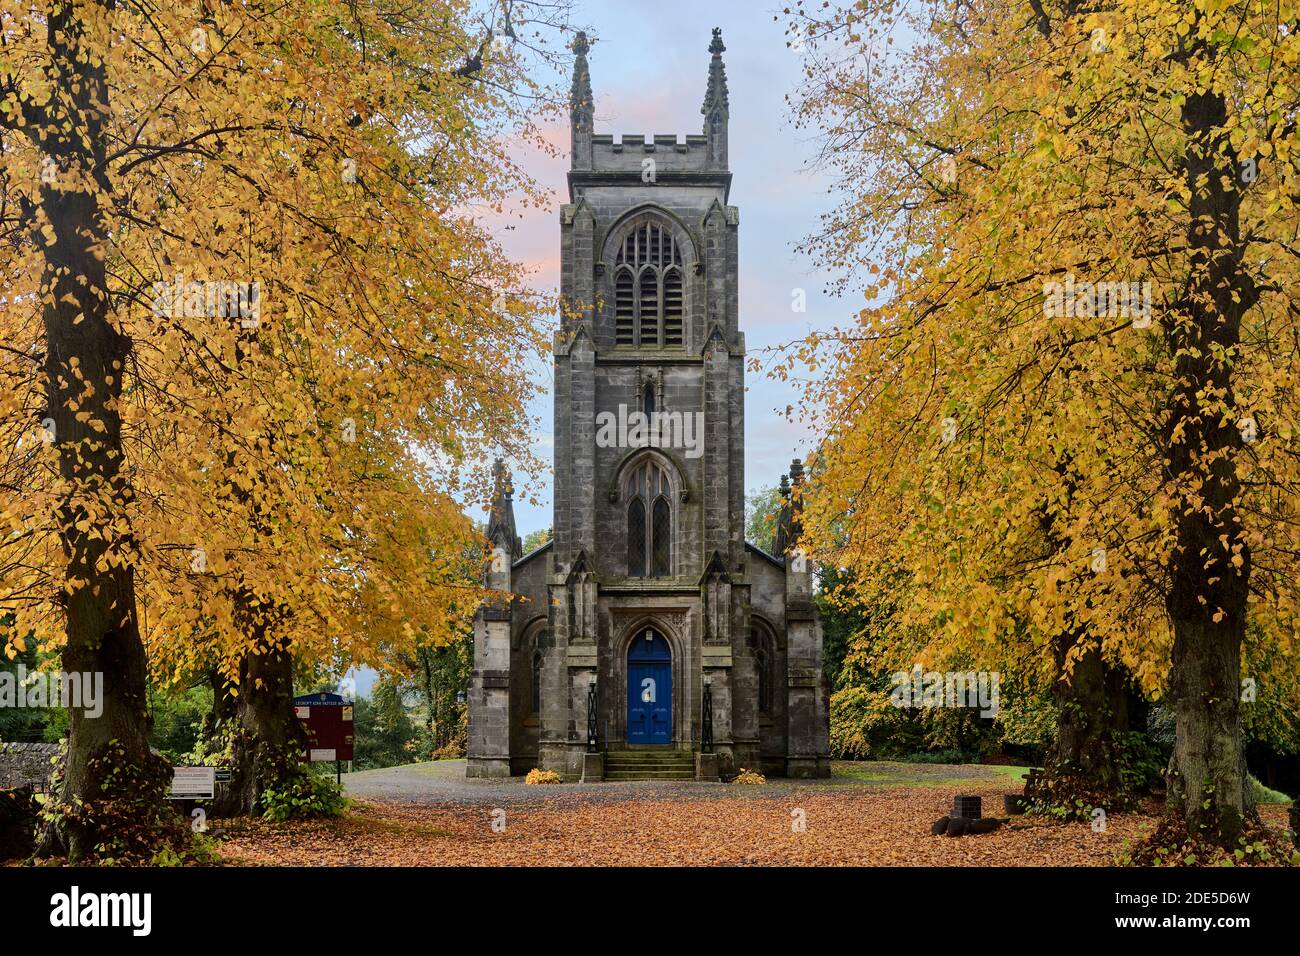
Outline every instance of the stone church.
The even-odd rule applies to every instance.
[[[729,204],[728,99],[721,31],[713,30],[702,135],[614,136],[594,133],[587,37],[578,34],[571,97],[570,202],[560,210],[562,321],[554,343],[554,539],[523,555],[512,511],[509,475],[499,461],[487,535],[494,549],[485,580],[501,597],[481,609],[475,623],[474,669],[469,693],[468,776],[516,776],[535,767],[557,771],[567,779],[728,778],[746,767],[790,778],[828,776],[828,686],[822,667],[822,634],[806,563],[797,549],[801,463],[792,463],[772,555],[744,539],[744,336],[738,322],[738,209]]]

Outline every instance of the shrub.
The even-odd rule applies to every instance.
[[[104,778],[99,795],[91,799],[63,802],[62,795],[66,756],[66,739],[54,760],[49,793],[33,795],[41,825],[58,828],[65,836],[75,827],[97,826],[103,838],[82,855],[66,858],[70,865],[151,865],[155,859],[207,863],[205,846],[197,843],[190,824],[164,796],[172,774],[166,759],[152,753],[144,766],[126,765],[122,743],[113,740],[91,760],[91,772]]]
[[[764,776],[757,771],[741,768],[739,773],[732,779],[731,783],[746,785],[761,785],[766,784],[766,780]]]
[[[837,759],[882,759],[922,749],[925,745],[924,734],[908,711],[892,706],[888,693],[855,686],[836,691],[831,697],[830,736],[831,756]]]
[[[1300,852],[1288,845],[1283,833],[1247,819],[1236,848],[1229,851],[1191,836],[1181,816],[1164,817],[1153,832],[1135,844],[1126,844],[1117,856],[1117,864],[1127,866],[1232,866],[1283,865],[1300,866]]]
[[[458,739],[454,739],[441,747],[432,751],[431,755],[431,759],[435,761],[459,759],[464,757],[466,753],[464,742]]]
[[[1159,749],[1166,756],[1171,753],[1175,743],[1176,735],[1176,718],[1173,710],[1156,704],[1150,709],[1147,719],[1147,739]]]
[[[1148,792],[1162,783],[1167,757],[1158,743],[1148,738],[1146,734],[1136,731],[1117,735],[1116,740],[1121,781],[1121,793],[1126,796]]]
[[[902,756],[901,762],[919,764],[959,764],[969,762],[968,755],[959,750],[951,749],[943,749],[935,751],[918,752]]]
[[[1288,805],[1292,803],[1291,798],[1284,793],[1268,788],[1252,775],[1248,775],[1248,781],[1256,804]]]
[[[328,776],[311,769],[305,768],[294,775],[280,788],[268,788],[260,795],[264,819],[280,821],[318,817],[333,817],[341,815],[346,807],[347,800],[338,784]]]
[[[555,771],[549,770],[545,771],[535,768],[530,770],[525,779],[525,784],[530,785],[538,785],[557,784],[562,783],[562,777]]]
[[[1000,741],[1004,752],[1018,751],[1040,755],[1055,741],[1058,714],[1058,708],[1048,695],[1043,693],[1007,693],[1014,688],[1004,688],[999,712],[994,721],[1000,732]],[[1040,762],[1040,757],[1032,762]]]

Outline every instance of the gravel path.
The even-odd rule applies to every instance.
[[[521,776],[507,779],[466,779],[464,760],[449,760],[358,772],[342,777],[348,796],[365,799],[430,805],[516,807],[524,806],[557,807],[572,802],[620,802],[630,800],[687,801],[738,799],[763,799],[784,800],[796,792],[834,788],[882,787],[895,782],[886,776],[879,779],[835,775],[830,779],[792,781],[772,777],[766,786],[756,787],[682,781],[655,781],[576,783],[548,786],[526,786]],[[881,764],[881,768],[901,767],[920,783],[931,777],[936,781],[966,778],[986,784],[1006,779],[994,769],[975,766]]]

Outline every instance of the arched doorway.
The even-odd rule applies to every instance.
[[[627,653],[627,686],[628,690],[627,741],[629,745],[669,744],[672,740],[672,663],[671,650],[665,638],[652,628],[648,628],[632,641]]]

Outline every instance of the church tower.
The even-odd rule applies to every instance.
[[[713,31],[700,135],[613,136],[595,133],[587,36],[577,34],[571,100],[570,201],[560,209],[562,317],[554,344],[554,539],[530,555],[516,555],[513,520],[493,520],[495,564],[488,583],[515,595],[508,611],[497,601],[480,612],[470,702],[469,775],[485,776],[552,768],[569,777],[729,776],[742,767],[791,776],[828,776],[827,685],[822,673],[821,628],[812,601],[811,578],[790,534],[797,493],[784,510],[782,553],[771,555],[744,540],[744,336],[738,324],[738,209],[730,204],[729,103],[721,31]],[[502,619],[509,616],[508,654]]]

